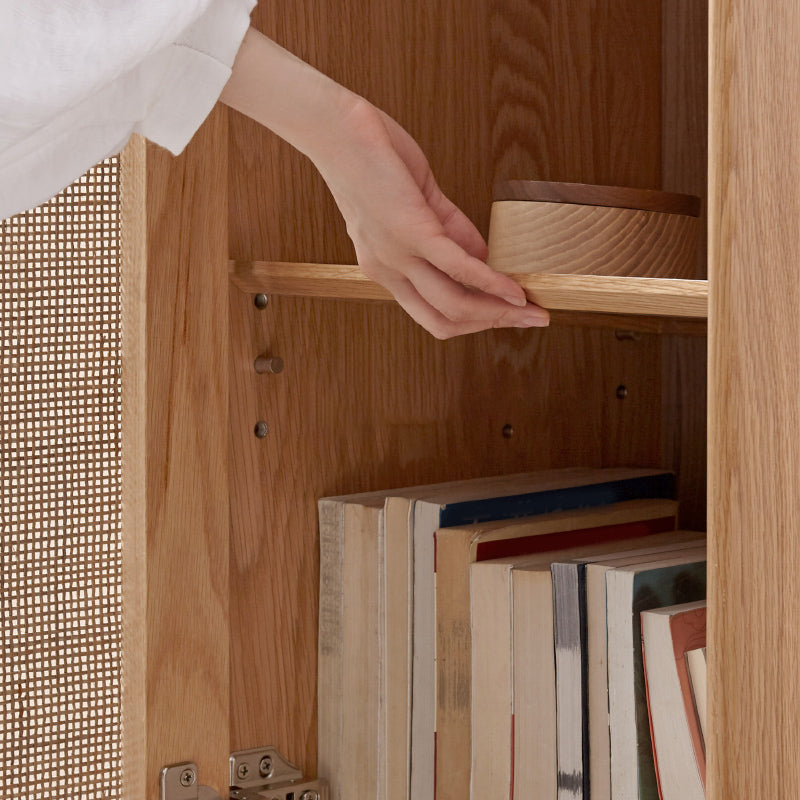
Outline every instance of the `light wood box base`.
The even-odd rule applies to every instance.
[[[568,184],[517,181],[499,186],[492,208],[489,237],[489,263],[497,270],[507,273],[530,273],[685,279],[693,277],[696,269],[698,240],[698,206],[691,197],[661,192]]]

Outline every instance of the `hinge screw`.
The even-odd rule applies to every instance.
[[[195,771],[191,769],[187,769],[182,772],[180,778],[180,782],[183,787],[189,787],[195,784],[196,776]]]
[[[303,792],[300,796],[299,800],[320,800],[320,794],[315,790],[310,789]]]
[[[272,770],[272,766],[271,757],[265,755],[260,762],[259,769],[261,777],[266,778],[271,776]]]
[[[239,779],[243,780],[247,778],[249,773],[249,767],[245,762],[239,765],[237,771],[237,775]]]

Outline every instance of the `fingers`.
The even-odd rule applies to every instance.
[[[427,238],[418,253],[420,257],[449,276],[455,281],[463,285],[475,287],[483,292],[501,298],[514,305],[525,306],[527,301],[524,291],[513,279],[494,270],[484,262],[468,254],[455,242],[444,234]]]
[[[488,248],[481,234],[468,217],[451,201],[443,193],[431,178],[432,188],[426,186],[423,194],[440,222],[447,237],[455,242],[474,258],[485,261],[488,255]]]
[[[448,271],[440,269],[436,265],[420,262],[418,266],[408,270],[407,276],[422,296],[446,317],[457,322],[470,319],[491,321],[506,326],[543,326],[549,323],[549,315],[547,311],[527,302],[521,306],[514,302],[508,302],[486,291],[483,287],[470,288],[476,285],[458,275],[450,276]]]
[[[499,327],[542,327],[549,324],[549,315],[547,311],[532,304],[522,307],[512,305],[496,297],[462,285],[429,264],[419,262],[403,271],[405,278],[389,280],[385,284],[410,315],[438,338],[447,338],[454,335]]]
[[[424,251],[419,254],[430,263],[441,269],[460,283],[478,288],[487,293],[496,295],[516,305],[525,305],[527,301],[523,289],[512,279],[495,272],[485,262],[489,250],[479,231],[460,209],[441,192],[431,173],[422,190],[423,197],[442,225],[443,235],[431,237],[426,241]]]
[[[478,332],[494,326],[483,321],[469,321],[457,323],[449,319],[429,304],[409,281],[403,280],[391,285],[390,289],[398,303],[412,319],[438,339],[445,340],[455,336]]]

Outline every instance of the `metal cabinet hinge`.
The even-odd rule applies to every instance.
[[[287,760],[273,746],[235,752],[230,756],[230,784],[228,796],[230,800],[328,800],[328,786],[325,780],[304,781],[301,771],[293,764]],[[161,800],[223,800],[213,788],[200,784],[197,765],[191,761],[164,767],[161,773]]]

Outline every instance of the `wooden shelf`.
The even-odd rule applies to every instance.
[[[708,306],[708,282],[698,280],[572,275],[516,274],[514,278],[523,286],[530,300],[548,309],[555,310],[706,319]],[[357,266],[320,264],[252,261],[231,261],[230,266],[231,280],[245,292],[360,300],[391,300],[392,296],[385,288],[365,277]]]

